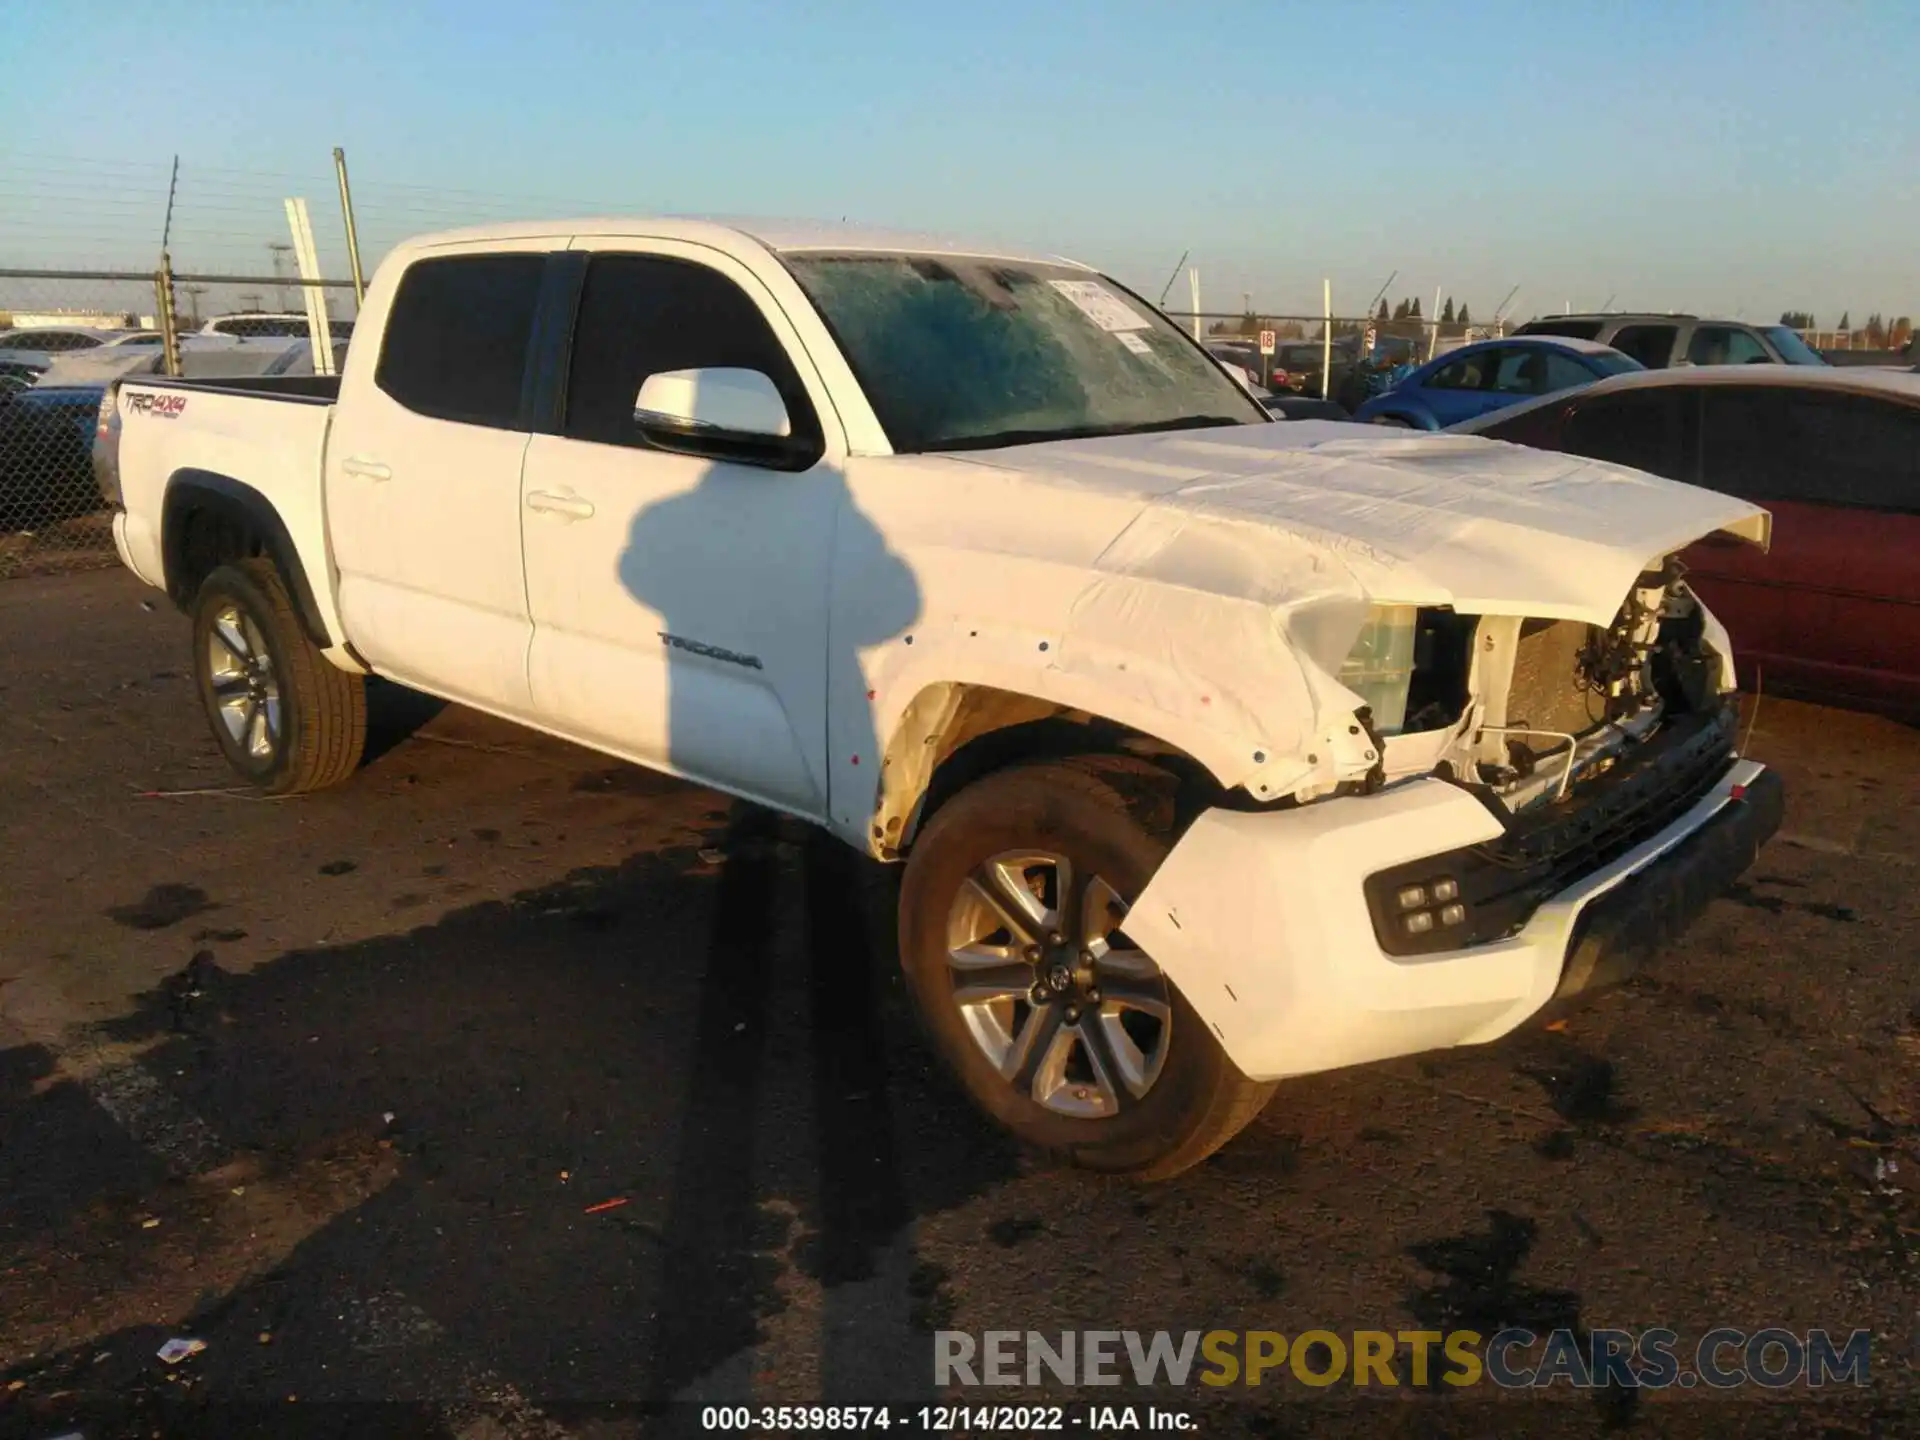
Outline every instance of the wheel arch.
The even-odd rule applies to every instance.
[[[289,530],[271,501],[255,488],[235,478],[207,470],[184,468],[169,476],[162,508],[161,544],[166,592],[182,610],[190,608],[201,583],[218,565],[258,556],[271,560],[284,579],[303,629],[314,645],[325,651],[337,643],[331,636]]]
[[[1173,821],[1178,828],[1210,805],[1226,804],[1234,786],[1222,775],[1222,754],[1204,759],[1158,732],[1168,728],[1145,716],[1122,718],[1076,707],[1065,701],[968,681],[937,681],[922,686],[898,717],[883,749],[880,779],[869,831],[869,848],[882,858],[899,858],[942,805],[973,782],[1007,768],[1037,761],[1076,758],[1111,761],[1111,768],[1165,780],[1175,807]]]

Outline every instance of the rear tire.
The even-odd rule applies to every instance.
[[[943,1058],[978,1105],[1021,1139],[1088,1168],[1148,1179],[1167,1178],[1203,1160],[1257,1116],[1275,1086],[1242,1075],[1170,979],[1126,938],[1120,922],[1166,856],[1166,842],[1135,819],[1116,788],[1082,768],[1060,762],[997,772],[963,791],[939,810],[914,845],[902,886],[899,923],[901,960],[923,1024]]]
[[[278,569],[269,559],[253,558],[216,568],[202,583],[193,608],[194,674],[213,734],[227,760],[243,777],[272,794],[291,794],[320,789],[346,780],[358,766],[365,746],[367,712],[364,679],[333,666],[307,636]]]

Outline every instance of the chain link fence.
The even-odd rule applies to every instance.
[[[95,456],[103,401],[117,379],[168,373],[169,323],[179,372],[190,378],[311,373],[315,369],[302,282],[282,276],[178,275],[168,291],[160,274],[0,268],[0,578],[64,572],[115,563],[111,516]],[[335,366],[342,357],[348,323],[338,313],[352,302],[349,281],[315,282],[328,299]],[[279,310],[261,308],[291,295]],[[217,333],[198,333],[209,322]]]
[[[1351,412],[1382,387],[1384,377],[1404,365],[1419,363],[1464,344],[1505,334],[1503,326],[1465,326],[1415,317],[1382,320],[1376,316],[1335,316],[1330,319],[1319,315],[1167,311],[1168,317],[1189,331],[1221,360],[1238,365],[1268,389],[1331,399]],[[1272,353],[1263,353],[1262,336],[1271,333]]]
[[[57,383],[76,357],[98,350],[102,336],[123,336],[130,358],[136,349],[157,355],[162,337],[154,327],[156,292],[153,276],[124,279],[54,278],[39,272],[0,272],[0,377],[0,576],[52,573],[108,563],[114,558],[109,515],[91,461],[102,388]]]

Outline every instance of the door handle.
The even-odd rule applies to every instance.
[[[590,517],[595,513],[595,507],[590,501],[572,492],[553,492],[542,490],[533,490],[526,493],[525,502],[527,508],[538,512],[555,514],[568,519],[582,519]]]
[[[376,481],[384,481],[390,479],[392,474],[390,467],[384,464],[361,457],[351,456],[343,459],[341,463],[342,472],[348,475]]]

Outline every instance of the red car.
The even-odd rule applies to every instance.
[[[1768,553],[1734,542],[1695,546],[1684,554],[1696,590],[1732,633],[1743,684],[1920,718],[1920,374],[1900,371],[1754,365],[1682,368],[1629,374],[1455,427],[1459,431],[1606,460],[1756,501],[1773,512],[1773,545]]]

